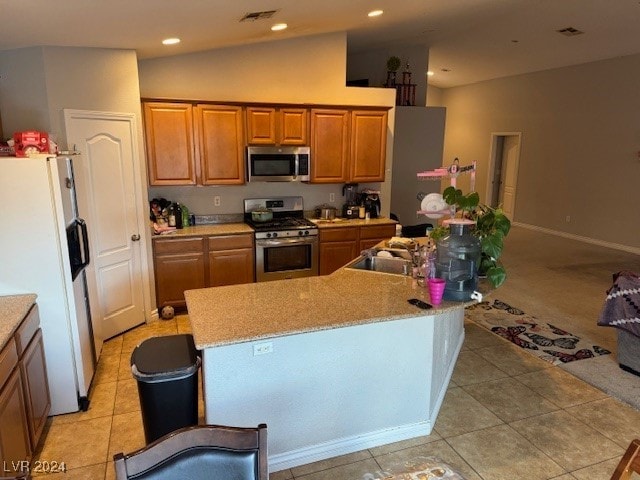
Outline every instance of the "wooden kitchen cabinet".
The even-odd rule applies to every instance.
[[[195,123],[198,142],[202,185],[232,185],[245,183],[245,169],[244,148],[245,144],[243,110],[241,106],[235,106],[200,104],[195,107]]]
[[[42,332],[40,326],[38,307],[34,304],[15,334],[17,348],[20,359],[20,367],[23,383],[29,430],[32,450],[35,451],[44,428],[51,407],[51,403],[46,365]]]
[[[246,113],[247,135],[247,143],[251,145],[308,145],[308,110],[304,108],[282,107],[266,107],[246,107]]]
[[[12,466],[31,459],[32,451],[27,414],[21,370],[18,366],[18,353],[13,336],[0,353],[0,465],[5,466],[5,472],[16,473]]]
[[[168,305],[181,309],[186,306],[184,290],[254,282],[254,245],[253,234],[232,234],[228,235],[201,237],[165,238],[154,239],[153,244],[156,290],[156,301],[158,308]]]
[[[209,255],[209,280],[208,287],[228,285],[248,283],[253,283],[255,278],[254,267],[254,242],[252,233],[244,235],[234,235],[209,237],[208,241]]]
[[[311,109],[311,150],[312,160],[311,183],[343,183],[348,181],[349,167],[349,111],[345,109]]]
[[[385,175],[387,125],[388,114],[386,110],[355,110],[311,109],[311,125],[312,183],[377,182],[384,181]]]
[[[206,284],[205,237],[191,237],[186,238],[157,239],[153,241],[154,262],[157,306],[161,308],[167,305],[179,308],[185,307],[184,290],[204,288]]]
[[[197,181],[196,161],[194,147],[193,116],[193,109],[192,105],[185,103],[145,102],[144,107],[144,118],[148,166],[149,184],[154,186],[169,185],[195,185]]]
[[[385,177],[387,122],[387,111],[361,110],[354,110],[350,112],[351,122],[351,128],[350,132],[351,142],[349,177],[349,181],[355,183],[384,181]]]
[[[359,227],[359,246],[358,253],[363,250],[371,248],[381,242],[389,239],[395,236],[396,229],[394,224],[390,224],[386,225],[364,226]]]
[[[358,231],[357,227],[340,227],[342,228],[322,229],[319,230],[319,275],[327,275],[342,267],[358,256],[359,252],[358,247]]]

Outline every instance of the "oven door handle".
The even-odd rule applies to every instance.
[[[300,237],[294,238],[272,239],[266,240],[264,239],[256,240],[256,245],[261,246],[277,246],[299,244],[311,244],[317,242],[317,237],[316,236],[312,237]]]

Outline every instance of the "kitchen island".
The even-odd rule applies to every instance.
[[[330,275],[279,281],[193,290],[185,292],[196,347],[203,352],[203,383],[206,423],[254,427],[261,422],[268,423],[270,471],[275,471],[380,445],[429,434],[434,424],[464,338],[463,321],[465,303],[443,302],[438,308],[423,310],[407,302],[411,297],[429,301],[428,292],[410,277],[343,268]]]

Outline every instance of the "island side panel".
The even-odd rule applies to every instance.
[[[464,309],[459,309],[455,310],[450,310],[435,317],[434,332],[433,359],[433,369],[431,386],[430,413],[430,421],[434,424],[445,395],[460,351],[464,340]]]
[[[431,433],[432,425],[429,420],[433,345],[434,316],[404,319],[325,330],[232,345],[208,348],[204,352],[204,398],[207,423],[241,426],[254,426],[263,422],[268,424],[270,466],[275,471],[363,449]],[[269,353],[254,355],[254,348],[273,350]]]

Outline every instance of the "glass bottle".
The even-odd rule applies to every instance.
[[[481,249],[480,240],[472,234],[475,222],[462,219],[454,219],[449,222],[450,234],[438,240],[436,254],[436,276],[446,280],[446,284],[443,299],[457,301],[465,301],[470,300],[472,292],[477,289],[478,281],[478,271],[481,255]]]
[[[167,209],[168,223],[169,227],[176,227],[176,219],[174,206],[172,203]]]
[[[182,209],[180,204],[179,203],[175,203],[174,205],[175,225],[177,229],[181,229],[183,228],[183,224]]]

